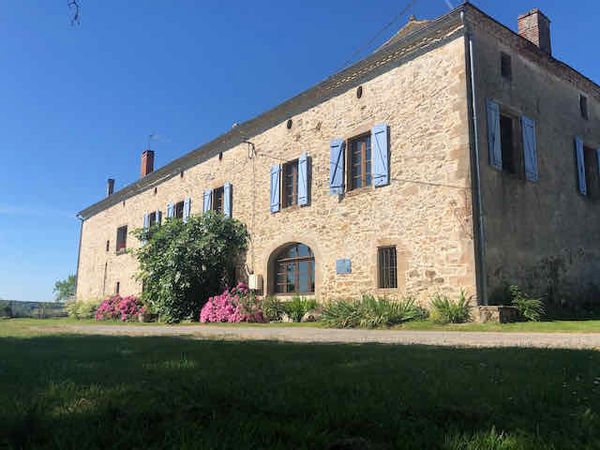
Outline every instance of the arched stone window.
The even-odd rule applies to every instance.
[[[315,290],[315,260],[313,252],[307,245],[300,243],[292,243],[280,249],[274,258],[272,270],[275,275],[274,280],[274,293],[279,294],[313,294]]]

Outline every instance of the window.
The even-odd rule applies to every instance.
[[[512,63],[511,56],[503,52],[502,51],[500,60],[501,66],[501,76],[506,80],[510,81],[512,78]]]
[[[282,165],[282,190],[283,194],[282,203],[282,208],[293,206],[298,204],[298,160],[293,160]]]
[[[212,210],[219,213],[223,213],[224,207],[224,188],[222,185],[221,187],[213,189],[212,196],[213,196],[212,201]]]
[[[109,252],[110,246],[110,242],[108,239],[106,242],[106,252]]]
[[[349,178],[348,182],[349,190],[365,187],[371,185],[371,134],[365,134],[348,140],[348,156]]]
[[[378,248],[378,288],[388,289],[397,288],[397,256],[396,247],[392,246],[387,247],[382,247]]]
[[[517,136],[516,127],[517,121],[512,117],[506,114],[501,114],[500,119],[500,136],[502,156],[502,169],[510,173],[515,174],[518,172],[519,160],[519,154],[517,150],[517,146],[515,136]]]
[[[157,221],[157,212],[153,212],[148,215],[148,223],[149,227],[156,225]]]
[[[175,205],[174,216],[176,218],[182,219],[184,215],[184,201],[180,201],[182,202],[179,202]]]
[[[587,120],[588,118],[588,108],[587,97],[583,95],[580,95],[580,109],[581,117]]]
[[[600,198],[600,166],[598,160],[598,152],[594,149],[584,145],[584,161],[585,173],[586,189],[588,198]]]
[[[310,294],[314,293],[315,287],[315,259],[312,250],[306,245],[299,243],[293,243],[281,250],[276,256],[273,269],[275,274],[275,293],[282,294]]]
[[[123,226],[118,228],[117,232],[116,247],[116,252],[119,253],[123,252],[126,249],[127,245],[127,226]]]

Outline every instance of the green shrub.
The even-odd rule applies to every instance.
[[[294,296],[291,301],[283,303],[283,311],[287,314],[289,318],[295,322],[300,322],[304,315],[308,312],[317,308],[318,304],[315,299],[301,297],[299,296]]]
[[[95,318],[95,312],[102,301],[95,299],[88,300],[82,301],[73,300],[69,300],[65,302],[65,309],[69,317],[75,318],[79,320],[90,319]]]
[[[544,304],[541,299],[529,297],[527,294],[523,293],[519,287],[515,285],[511,285],[509,289],[511,297],[511,302],[518,310],[520,314],[525,320],[532,321],[540,321],[545,314]]]
[[[132,233],[145,244],[134,252],[139,263],[138,279],[144,286],[141,300],[152,308],[166,322],[176,322],[187,319],[195,320],[207,299],[233,284],[236,264],[247,247],[248,233],[244,224],[239,221],[211,211],[197,216],[192,216],[185,222],[179,219],[167,219],[163,224],[153,226],[150,230],[138,229]]]
[[[263,299],[262,304],[262,310],[265,316],[268,321],[277,321],[281,320],[282,316],[285,312],[285,309],[283,304],[278,297],[274,296],[268,296]]]
[[[431,315],[434,322],[442,324],[453,323],[463,323],[467,322],[471,319],[469,302],[471,298],[467,296],[464,290],[461,291],[458,298],[456,301],[452,300],[447,296],[439,293],[434,295],[431,301],[432,311]]]
[[[426,317],[426,312],[418,306],[414,298],[407,297],[400,301],[389,300],[385,298],[378,298],[371,295],[363,295],[359,300],[340,300],[331,302],[325,306],[322,315],[322,319],[326,326],[338,328],[369,328],[388,327],[412,320],[422,319]]]

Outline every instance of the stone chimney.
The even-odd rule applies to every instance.
[[[107,197],[111,196],[114,192],[115,179],[109,178],[107,180]]]
[[[518,17],[518,34],[533,43],[550,56],[552,53],[551,47],[550,24],[550,20],[540,10],[536,8]]]
[[[141,158],[141,176],[142,178],[148,175],[154,171],[154,151],[148,149],[143,152]]]

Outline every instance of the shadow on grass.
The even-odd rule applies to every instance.
[[[158,337],[51,336],[24,339],[0,338],[0,447],[17,448],[329,448],[502,449],[525,448],[600,448],[600,353],[589,351],[522,349],[458,349],[411,346],[307,344],[260,342],[200,341],[182,338]]]

